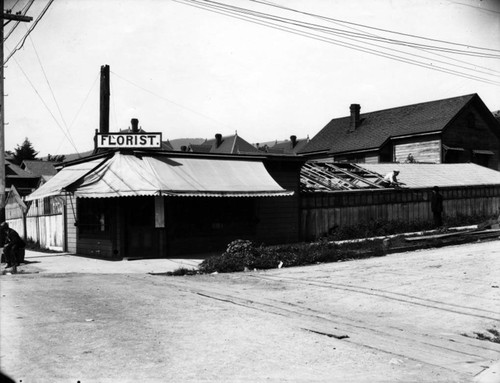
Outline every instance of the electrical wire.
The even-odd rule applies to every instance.
[[[40,14],[31,26],[27,32],[21,40],[16,46],[12,52],[8,55],[3,64],[5,65],[15,53],[23,47],[26,40],[29,35],[35,28],[43,17],[47,11],[54,0],[49,0],[48,2]]]
[[[87,102],[90,95],[95,87],[96,83],[99,78],[99,73],[97,73],[97,74],[83,101],[80,106],[77,112],[73,118],[68,128],[68,131],[71,131],[72,127],[73,127],[75,122],[80,114],[83,108]],[[62,144],[62,141],[58,146],[56,150],[57,153]],[[80,155],[80,152],[76,154]]]
[[[251,22],[259,25],[263,25],[275,29],[280,30],[336,45],[379,56],[441,72],[450,74],[495,85],[500,85],[497,81],[467,73],[462,72],[428,63],[387,53],[353,44],[350,42],[341,41],[309,32],[301,30],[286,25],[279,25],[275,22],[269,21],[266,17],[262,18],[258,18],[253,11],[249,13],[244,9],[227,5],[211,1],[205,0],[171,0],[176,2],[208,11]],[[414,56],[416,55],[404,52],[399,52],[407,55]],[[452,66],[457,66],[446,62],[445,65]],[[475,69],[471,71],[477,72]],[[491,74],[486,75],[493,76]]]
[[[77,147],[71,135],[71,133],[69,129],[59,105],[54,92],[47,75],[36,48],[33,40],[30,35],[29,38],[41,69],[53,99],[59,113],[59,115],[68,134],[68,138],[73,147]]]
[[[62,127],[48,106],[43,98],[38,91],[17,60],[14,57],[14,60],[25,77],[47,110],[55,122],[56,124],[61,130],[75,150],[78,154],[78,150],[76,147],[68,137],[66,132]]]
[[[393,34],[436,42],[471,48],[496,52],[500,52],[500,50],[482,47],[475,46],[466,44],[451,42],[444,40],[434,39],[406,33],[398,32],[390,30],[379,28],[374,27],[362,24],[345,21],[316,14],[297,10],[292,8],[287,7],[276,4],[269,1],[261,0],[247,0],[255,3],[259,3],[293,12],[299,13],[305,15],[320,18],[324,20],[337,22],[339,23],[352,25],[360,27],[379,31]]]
[[[247,15],[301,27],[323,32],[336,33],[340,35],[344,35],[350,37],[362,37],[367,39],[381,41],[387,43],[401,45],[409,47],[417,47],[440,51],[457,54],[487,58],[500,58],[500,55],[479,52],[475,52],[470,50],[463,50],[432,45],[423,44],[406,41],[392,39],[372,34],[361,33],[359,32],[355,33],[326,26],[271,14],[252,10],[211,0],[192,0],[195,2],[208,6],[246,14]]]
[[[20,21],[16,21],[16,22],[14,25],[10,30],[4,37],[4,42],[7,40],[17,27],[20,23]],[[21,13],[24,17],[33,3],[34,1],[35,0],[30,0],[23,8],[21,12]],[[14,6],[13,9],[15,6],[14,4]]]
[[[124,81],[144,91],[153,95],[174,105],[180,108],[207,119],[210,120],[215,123],[219,126],[222,125],[227,127],[227,125],[222,123],[221,122],[216,120],[211,117],[187,107],[177,103],[165,97],[145,88],[127,79],[112,71],[109,72],[111,73],[119,78]]]

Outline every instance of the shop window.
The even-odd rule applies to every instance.
[[[78,226],[80,235],[101,235],[109,233],[110,225],[110,220],[109,201],[102,199],[91,199],[87,200],[78,200],[78,211],[79,215]]]

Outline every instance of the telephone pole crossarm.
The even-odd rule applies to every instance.
[[[3,12],[3,19],[6,20],[11,20],[18,21],[29,22],[33,20],[33,18],[32,17],[19,14],[15,14],[7,13]]]

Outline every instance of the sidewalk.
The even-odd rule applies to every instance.
[[[114,261],[91,258],[64,253],[46,253],[26,250],[25,255],[25,262],[17,267],[17,274],[46,273],[80,273],[103,274],[121,274],[134,273],[138,274],[155,273],[162,273],[172,271],[180,268],[195,269],[203,259],[152,259],[122,260]],[[12,269],[5,269],[6,264],[2,264],[1,267],[2,274],[10,273]]]

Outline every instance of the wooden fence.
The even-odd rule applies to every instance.
[[[305,193],[301,195],[301,235],[304,240],[312,240],[320,237],[330,232],[335,226],[353,226],[374,221],[389,221],[420,222],[432,220],[433,216],[430,205],[431,189],[392,189]],[[443,197],[444,217],[468,216],[488,216],[497,214],[500,207],[500,185],[493,186],[455,187],[439,189]]]
[[[6,205],[6,220],[9,224],[9,226],[18,232],[20,236],[26,240],[39,243],[39,247],[59,251],[65,250],[65,230],[64,226],[65,220],[65,214],[64,203],[60,199],[52,198],[46,198],[46,199],[34,201],[29,205],[26,214],[15,200],[8,201]]]

